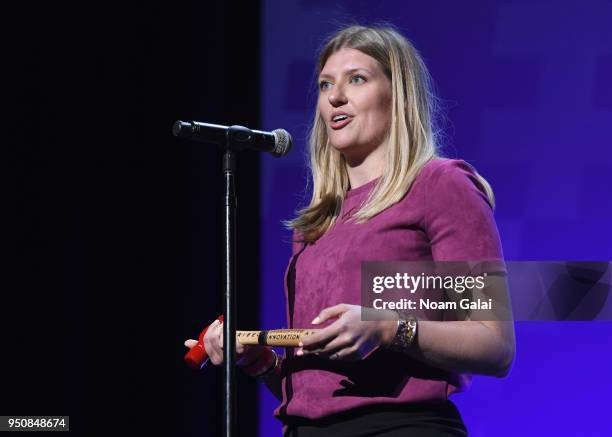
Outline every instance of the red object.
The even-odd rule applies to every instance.
[[[188,366],[195,370],[199,370],[204,367],[208,359],[208,355],[205,348],[204,343],[204,337],[210,325],[205,328],[201,331],[197,344],[184,356],[184,360]],[[224,319],[223,315],[220,315],[216,320],[222,323]]]

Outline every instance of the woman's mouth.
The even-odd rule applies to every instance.
[[[335,130],[340,129],[347,125],[347,124],[351,122],[353,117],[348,115],[342,114],[344,115],[339,115],[334,117],[330,123],[330,127]]]

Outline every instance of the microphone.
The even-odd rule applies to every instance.
[[[173,126],[173,136],[180,137],[201,142],[212,143],[225,146],[229,138],[231,146],[235,150],[240,150],[248,148],[271,153],[274,157],[281,157],[287,155],[292,147],[292,137],[285,129],[279,129],[269,132],[254,130],[241,126],[227,126],[191,121],[186,121],[177,120]]]

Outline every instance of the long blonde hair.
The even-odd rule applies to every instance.
[[[407,193],[421,168],[431,159],[439,156],[434,126],[437,109],[437,101],[432,89],[432,81],[424,61],[413,45],[397,31],[389,27],[367,27],[354,25],[340,30],[327,40],[320,53],[316,72],[318,76],[330,56],[343,48],[356,49],[373,58],[378,62],[391,82],[392,101],[390,131],[387,140],[386,169],[365,202],[352,218],[358,223],[362,223],[398,202]],[[327,231],[339,215],[343,200],[349,187],[349,183],[344,157],[330,144],[325,124],[317,106],[309,140],[310,167],[313,181],[313,194],[309,205],[297,213],[297,217],[286,223],[288,227],[297,231],[305,242],[314,242]],[[492,189],[483,177],[477,175],[493,207],[494,201]]]

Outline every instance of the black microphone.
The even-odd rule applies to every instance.
[[[252,130],[242,126],[227,126],[190,121],[186,121],[177,120],[173,126],[173,135],[179,137],[201,142],[218,144],[224,146],[229,142],[232,148],[236,150],[241,150],[246,148],[250,148],[261,151],[269,152],[276,157],[282,157],[289,153],[292,147],[292,136],[285,130],[281,129],[277,129],[271,132]]]

